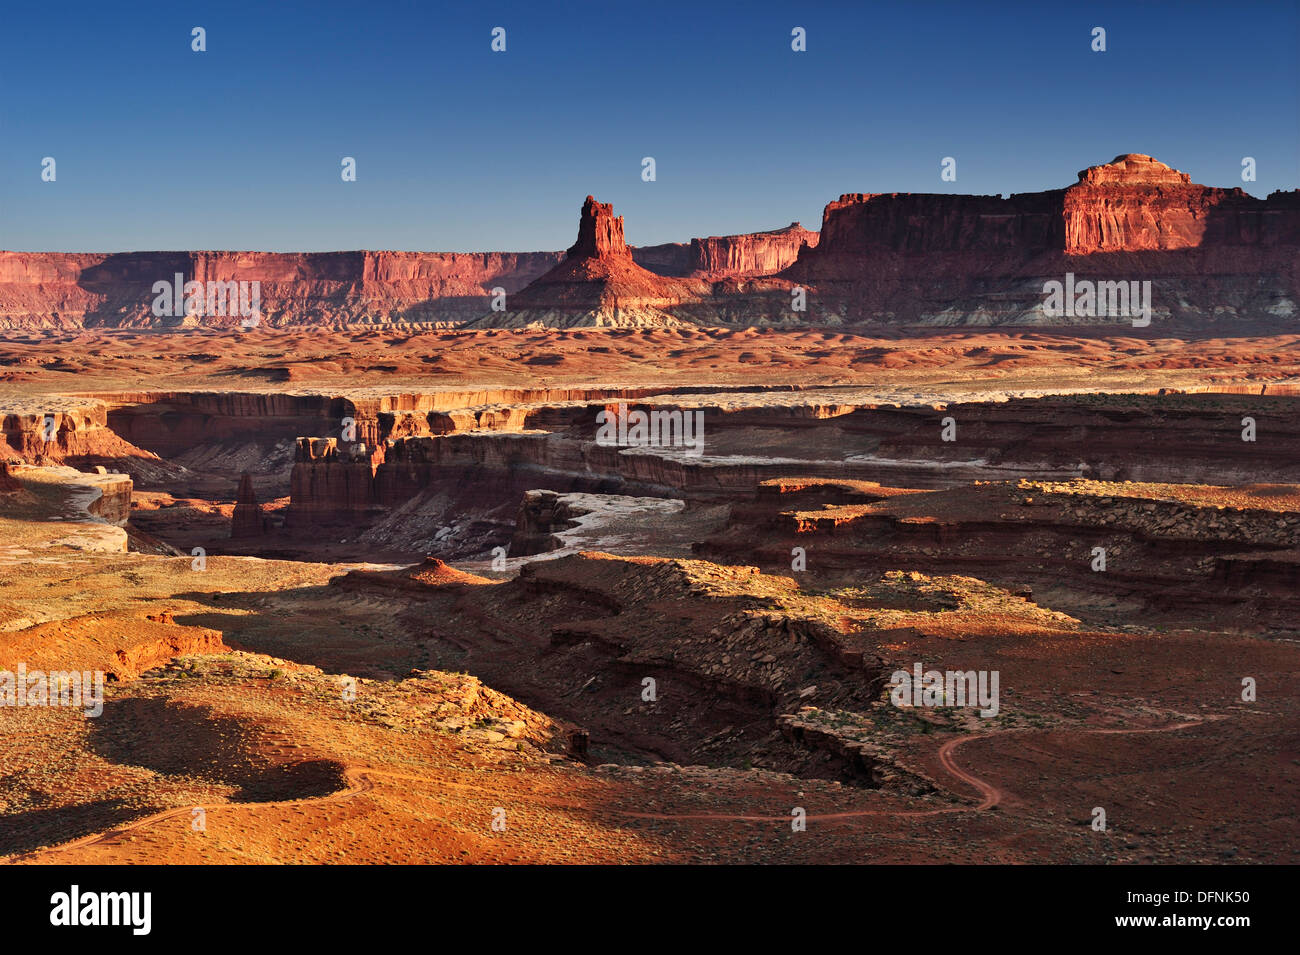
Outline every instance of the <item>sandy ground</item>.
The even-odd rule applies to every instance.
[[[0,342],[0,394],[15,402],[34,393],[190,388],[250,391],[326,391],[352,394],[434,389],[464,385],[572,385],[590,383],[689,385],[693,384],[808,387],[849,384],[883,390],[923,388],[947,394],[1085,389],[1118,390],[1234,383],[1258,386],[1300,382],[1300,337],[1183,339],[1024,330],[993,333],[929,331],[866,332],[699,329],[438,332],[388,330],[375,326],[336,331],[322,329],[166,332],[13,333]]]

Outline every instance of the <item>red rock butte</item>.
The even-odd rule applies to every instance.
[[[486,315],[473,325],[480,327],[513,327],[536,325],[556,327],[599,326],[646,327],[688,324],[669,310],[676,306],[709,298],[712,287],[704,280],[664,277],[638,265],[624,239],[623,217],[614,217],[611,204],[597,202],[590,194],[581,208],[577,241],[571,246],[564,261],[509,299],[507,311]]]
[[[593,196],[588,194],[582,208],[577,241],[566,251],[569,259],[619,257],[631,260],[631,253],[625,242],[624,235],[623,217],[613,217],[612,204],[596,202]]]

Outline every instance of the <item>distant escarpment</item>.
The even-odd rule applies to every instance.
[[[260,322],[270,326],[370,322],[458,323],[481,313],[494,287],[515,292],[559,262],[560,252],[501,253],[343,252],[319,253],[212,252],[120,252],[115,254],[0,252],[0,328],[171,327],[196,325],[239,327],[244,317],[231,307],[211,309],[200,315],[186,316],[181,307],[165,308],[166,314],[155,314],[155,283],[202,283],[259,282]]]
[[[418,323],[454,327],[488,312],[499,289],[509,297],[566,260],[564,252],[507,252],[461,253],[372,251],[293,253],[206,251],[105,253],[0,252],[0,329],[24,329],[240,327],[245,317],[232,307],[207,309],[206,292],[215,285],[222,293],[225,283],[259,283],[258,323],[269,327],[369,323]],[[625,287],[625,292],[640,298],[653,283],[653,274],[728,279],[774,274],[794,262],[801,244],[816,242],[817,235],[795,225],[771,232],[709,238],[629,250],[628,264],[645,266],[638,287]],[[156,282],[176,284],[200,282],[204,289],[204,312],[187,317],[180,303],[155,314]]]
[[[631,248],[632,257],[638,265],[664,276],[722,279],[759,277],[774,274],[794,263],[802,246],[817,246],[820,234],[803,228],[797,221],[785,228],[766,232],[692,239],[689,243],[676,243]]]
[[[347,252],[325,253],[177,252],[98,254],[0,252],[0,328],[166,327],[387,323],[485,327],[813,326],[892,325],[949,326],[1118,326],[1226,334],[1263,334],[1294,327],[1300,316],[1300,189],[1257,199],[1240,189],[1203,186],[1148,155],[1126,154],[1084,170],[1068,188],[1003,196],[849,193],[826,205],[820,234],[792,224],[784,229],[636,248],[626,245],[622,218],[589,195],[581,210],[578,240],[565,252],[496,253]],[[175,304],[161,315],[152,307],[155,283],[197,283],[217,305],[241,283],[260,283],[257,322],[210,308],[191,315]],[[1052,306],[1047,283],[1061,283],[1068,306]],[[1079,283],[1108,286],[1104,303],[1093,290],[1073,295]]]
[[[931,325],[1019,325],[1132,324],[1131,316],[1084,308],[1066,316],[1044,311],[1044,283],[1074,277],[1074,281],[1151,282],[1150,324],[1184,327],[1231,320],[1241,332],[1272,323],[1295,323],[1300,295],[1300,191],[1279,192],[1262,201],[1240,190],[1197,186],[1185,175],[1145,155],[1129,154],[1079,173],[1078,182],[1066,189],[1001,197],[923,194],[849,194],[826,206],[819,245],[806,249],[779,277],[809,288],[809,320],[822,324],[870,322]]]

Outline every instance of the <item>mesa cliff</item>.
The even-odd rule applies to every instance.
[[[495,288],[514,294],[564,261],[565,252],[505,252],[459,253],[381,251],[294,253],[207,251],[104,253],[59,253],[0,251],[0,329],[159,328],[194,326],[239,327],[242,317],[230,314],[193,317],[153,314],[154,283],[182,277],[182,282],[260,282],[260,321],[269,326],[411,323],[452,327],[481,316],[490,306]],[[802,244],[815,243],[817,235],[794,224],[784,230],[709,238],[629,250],[632,261],[650,273],[721,279],[773,274],[793,263]]]
[[[1127,154],[1081,171],[1071,187],[1006,197],[945,194],[847,194],[828,204],[815,241],[795,224],[780,233],[782,246],[768,245],[758,254],[744,242],[731,241],[721,250],[702,240],[639,260],[677,278],[676,282],[635,269],[622,242],[623,226],[608,207],[587,198],[578,240],[563,263],[510,298],[510,310],[478,319],[479,326],[673,325],[842,326],[875,324],[944,326],[1033,325],[1158,325],[1183,331],[1233,322],[1230,333],[1241,334],[1294,322],[1300,297],[1300,190],[1258,199],[1240,190],[1198,186],[1187,175],[1143,154]],[[1067,275],[1099,283],[1148,283],[1149,297],[1129,310],[1100,307],[1053,315],[1044,308],[1046,282],[1065,282]],[[765,270],[793,249],[795,260],[775,275]],[[584,237],[595,229],[608,240],[597,243]]]
[[[260,283],[259,321],[269,327],[379,323],[440,327],[854,326],[859,325],[996,326],[1130,325],[1132,316],[1100,311],[1061,315],[1044,311],[1044,284],[1067,276],[1102,282],[1150,282],[1149,324],[1178,332],[1215,328],[1234,335],[1294,326],[1300,297],[1300,189],[1256,199],[1241,189],[1204,186],[1148,155],[1131,153],[1083,170],[1068,188],[1004,196],[848,192],[825,207],[820,233],[793,224],[783,229],[635,248],[626,244],[622,217],[589,195],[580,214],[578,239],[567,252],[461,253],[360,251],[320,253],[200,252],[60,253],[0,252],[0,329],[240,327],[239,314],[153,314],[156,282]]]
[[[1240,190],[1193,185],[1189,176],[1142,154],[1126,154],[1078,173],[1078,182],[1066,189],[1001,197],[932,194],[847,194],[826,206],[818,246],[804,249],[780,277],[810,288],[810,323],[825,324],[868,322],[933,325],[1027,325],[1128,324],[1123,316],[1048,317],[1042,310],[1044,281],[1062,280],[1067,273],[1102,281],[1152,281],[1152,323],[1193,327],[1210,322],[1237,321],[1241,333],[1247,324],[1295,321],[1300,293],[1300,191],[1280,192],[1260,200]]]
[[[690,243],[676,243],[630,248],[636,264],[664,276],[683,277],[691,276],[718,279],[756,277],[774,274],[794,263],[802,246],[816,246],[820,234],[803,228],[797,221],[782,229],[756,233],[691,239]]]
[[[260,282],[260,319],[270,325],[388,322],[457,323],[479,314],[495,286],[515,292],[559,262],[560,252],[474,253],[375,252],[287,253],[200,251],[117,253],[112,254],[0,252],[0,328],[168,327],[192,324],[239,326],[239,315],[204,315],[199,319],[153,313],[154,282],[173,282],[178,273],[184,282]]]

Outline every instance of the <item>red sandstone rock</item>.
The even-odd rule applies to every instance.
[[[582,207],[577,241],[571,246],[564,261],[509,299],[507,311],[486,314],[473,324],[479,327],[518,327],[536,323],[557,327],[594,326],[664,326],[684,323],[669,310],[683,302],[699,301],[710,292],[706,283],[662,277],[638,265],[625,242],[622,217],[614,217],[611,204],[599,203],[590,194]]]
[[[951,325],[1115,324],[1109,320],[1045,318],[1040,309],[1043,283],[1072,271],[1081,278],[1153,281],[1157,324],[1232,323],[1233,334],[1295,320],[1300,299],[1300,190],[1257,199],[1240,190],[1206,187],[1147,155],[1127,154],[1080,172],[1078,182],[1065,189],[1003,197],[941,194],[847,194],[826,206],[820,235],[797,228],[634,249],[626,246],[622,219],[590,196],[580,221],[579,238],[567,253],[480,253],[351,252],[295,254],[240,252],[157,252],[108,255],[0,252],[0,328],[164,325],[180,321],[152,315],[152,284],[179,274],[202,281],[259,281],[263,319],[270,326],[358,322],[477,324],[486,327],[528,325],[836,325],[865,323]],[[806,312],[792,310],[790,290],[798,284],[809,292]],[[506,289],[508,311],[486,313],[497,287]],[[284,368],[284,381],[310,375],[311,368]],[[204,324],[239,325],[239,316],[201,319]]]
[[[154,282],[173,282],[177,272],[187,281],[259,281],[263,322],[273,325],[364,321],[460,322],[482,312],[494,287],[516,291],[560,261],[561,253],[458,253],[380,252],[283,253],[200,251],[96,254],[0,252],[0,328],[150,327],[181,324],[181,318],[155,316],[152,311]],[[202,317],[199,324],[235,328],[242,319],[237,315]]]
[[[1040,310],[1043,282],[1072,272],[1082,278],[1152,281],[1157,324],[1173,319],[1182,326],[1211,321],[1235,321],[1237,335],[1247,332],[1246,325],[1295,319],[1300,290],[1300,191],[1274,194],[1262,201],[1236,189],[1207,188],[1146,155],[1130,154],[1079,173],[1079,182],[1067,189],[1009,196],[848,194],[826,206],[819,245],[805,250],[780,277],[810,288],[809,322],[829,324],[864,321],[942,325],[1117,323],[1122,318],[1047,319]]]
[[[594,258],[598,259],[617,258],[631,259],[631,254],[624,240],[623,217],[613,217],[612,204],[596,202],[593,196],[588,195],[582,207],[577,241],[567,251],[567,258],[572,259]]]
[[[261,508],[257,500],[250,475],[246,473],[242,475],[232,519],[231,537],[238,539],[260,537],[265,533],[265,524]]]
[[[0,328],[154,327],[181,324],[180,318],[158,318],[152,314],[153,284],[181,274],[186,281],[259,281],[263,321],[269,325],[340,323],[370,320],[390,322],[459,323],[483,314],[494,288],[517,292],[565,259],[562,252],[506,252],[460,253],[374,251],[314,253],[276,253],[223,251],[100,253],[0,252]],[[774,273],[792,262],[801,244],[816,242],[816,234],[793,227],[775,232],[712,238],[630,251],[649,270],[670,276],[709,272],[721,278]],[[599,241],[607,247],[615,242],[626,251],[619,221],[610,216]],[[239,316],[205,316],[196,324],[230,327],[240,325]],[[585,240],[599,254],[595,231]]]
[[[1100,252],[1158,250],[1225,246],[1295,244],[1300,242],[1300,213],[1292,194],[1289,209],[1287,194],[1276,194],[1263,201],[1250,196],[1239,188],[1223,189],[1192,184],[1189,176],[1143,154],[1129,154],[1116,157],[1112,162],[1080,171],[1078,183],[1064,191],[1065,250],[1072,255]]]
[[[678,243],[632,248],[632,256],[638,264],[661,275],[672,276],[691,276],[715,279],[738,278],[751,278],[775,274],[793,263],[802,246],[817,246],[820,234],[802,228],[798,221],[783,229],[756,233],[691,239],[690,243]]]

